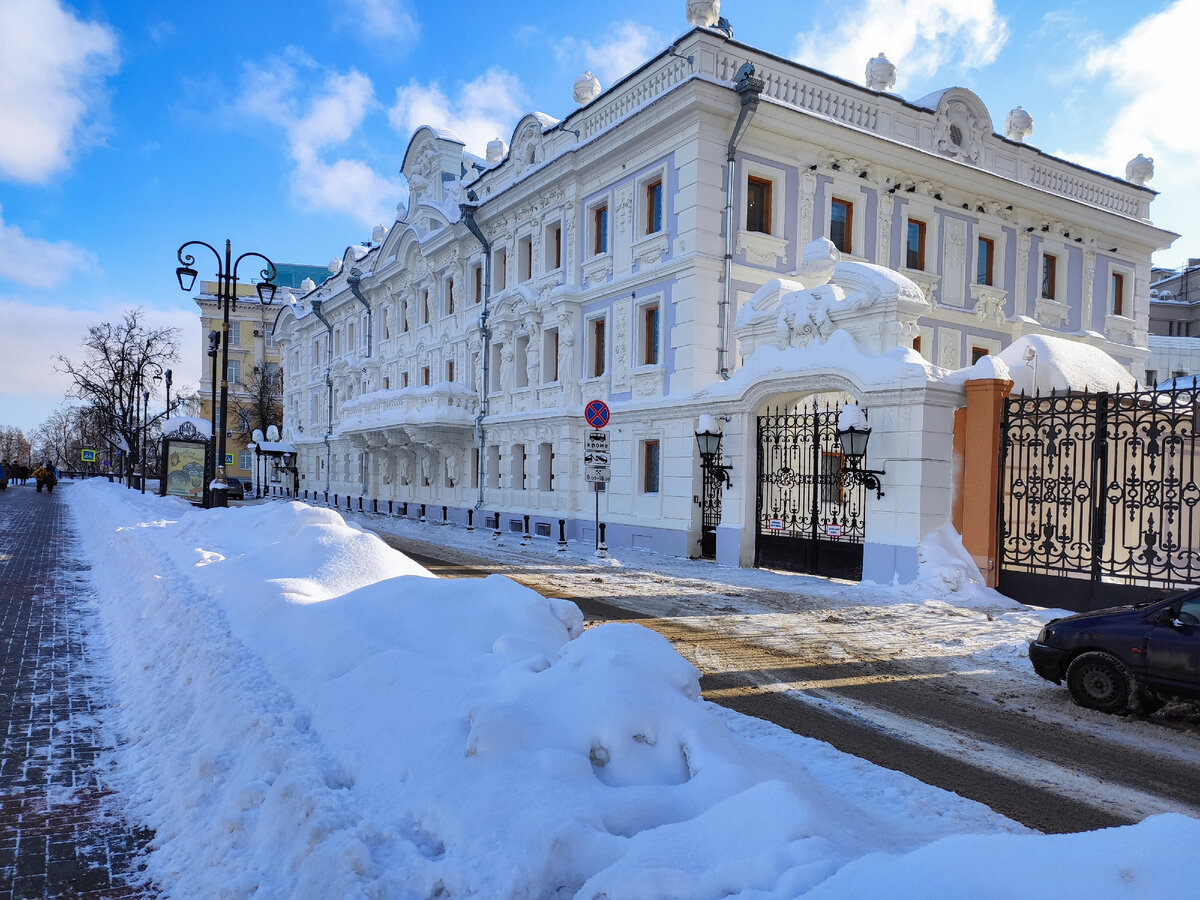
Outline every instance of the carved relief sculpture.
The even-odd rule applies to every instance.
[[[689,23],[695,26],[710,27],[717,25],[720,18],[720,0],[688,0],[686,9],[687,19]]]

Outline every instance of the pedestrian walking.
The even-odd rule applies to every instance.
[[[6,459],[0,460],[0,490],[6,490],[8,485],[10,463]]]
[[[36,482],[36,488],[38,492],[42,491],[44,485],[47,489],[47,493],[52,493],[54,487],[57,482],[57,476],[54,467],[48,462],[43,462],[32,474]]]

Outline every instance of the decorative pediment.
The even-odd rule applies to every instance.
[[[542,119],[535,114],[529,114],[520,121],[515,129],[510,146],[509,157],[515,175],[519,176],[525,169],[538,166],[545,160],[544,127]]]
[[[934,150],[943,156],[974,165],[980,165],[983,161],[983,140],[993,133],[993,125],[986,107],[974,93],[963,88],[951,88],[939,96],[935,112],[933,143]]]

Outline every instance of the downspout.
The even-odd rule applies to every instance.
[[[765,85],[762,79],[754,77],[754,65],[747,61],[738,71],[734,84],[741,101],[738,117],[728,144],[726,172],[725,244],[723,297],[720,302],[718,321],[719,336],[718,357],[718,373],[723,380],[728,380],[730,376],[728,361],[729,310],[731,297],[731,277],[734,217],[733,200],[735,157],[737,148],[758,108],[759,96]]]
[[[367,309],[367,358],[371,358],[372,354],[373,329],[372,322],[372,307],[368,301],[361,292],[360,286],[361,280],[361,272],[356,268],[352,268],[346,280],[351,292],[360,303]]]
[[[482,309],[479,319],[479,328],[482,342],[481,355],[482,376],[481,383],[480,411],[475,421],[475,433],[479,454],[477,473],[478,493],[475,509],[481,509],[484,503],[485,453],[485,435],[483,423],[488,412],[490,342],[490,332],[487,326],[489,314],[490,286],[492,281],[490,244],[475,220],[474,215],[477,207],[469,204],[459,204],[461,218],[468,229],[481,245],[484,252],[484,264]]]
[[[332,360],[332,341],[333,331],[331,323],[325,318],[322,312],[323,301],[315,298],[311,303],[312,311],[327,329],[327,356],[328,362],[325,374],[328,398],[328,419],[324,442],[326,450],[326,475],[325,492],[329,491],[332,466],[330,443],[330,439],[332,432],[333,408],[333,386],[331,374]]]
[[[367,358],[370,359],[372,354],[373,332],[372,309],[370,304],[361,292],[360,286],[362,274],[358,268],[352,268],[346,280],[351,292],[360,303],[367,309]],[[368,467],[369,451],[363,450],[361,468],[361,496],[366,496],[368,490],[367,477]]]

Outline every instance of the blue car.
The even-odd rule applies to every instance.
[[[1029,658],[1037,675],[1061,685],[1064,679],[1076,704],[1107,713],[1124,713],[1132,709],[1151,714],[1170,699],[1200,699],[1200,590],[1193,590],[1166,599],[1129,606],[1083,613],[1050,621],[1029,645]]]

